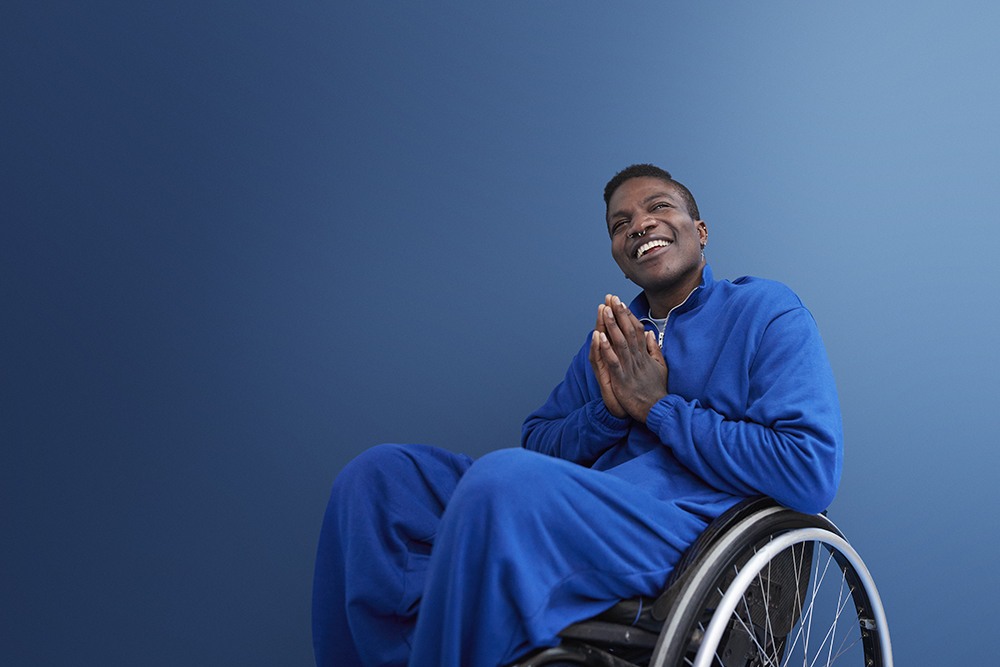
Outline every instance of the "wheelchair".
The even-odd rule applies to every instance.
[[[717,518],[684,554],[661,595],[654,599],[639,598],[623,601],[598,616],[564,629],[560,645],[534,652],[511,667],[538,667],[544,665],[581,665],[610,667],[777,667],[783,665],[892,667],[891,645],[883,607],[870,572],[838,528],[824,515],[807,515],[781,507],[768,497],[744,500]]]

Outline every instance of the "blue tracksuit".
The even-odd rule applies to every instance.
[[[839,409],[832,375],[813,318],[793,293],[778,283],[752,278],[716,282],[706,266],[701,286],[670,314],[659,339],[669,370],[668,395],[652,408],[646,424],[616,418],[606,410],[588,361],[589,337],[544,405],[524,421],[523,448],[497,451],[473,462],[467,457],[420,445],[385,445],[373,448],[348,465],[335,481],[320,540],[314,588],[314,638],[318,665],[496,666],[507,663],[533,647],[555,644],[556,633],[568,624],[595,614],[621,598],[656,594],[682,552],[709,521],[745,495],[766,494],[799,511],[818,512],[832,500],[841,472],[842,442]],[[638,317],[647,319],[648,307],[642,294],[629,306]]]

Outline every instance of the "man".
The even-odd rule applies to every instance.
[[[605,187],[606,220],[615,262],[643,292],[628,306],[610,294],[598,308],[596,327],[545,404],[525,420],[521,448],[495,451],[477,461],[427,446],[382,445],[365,452],[345,468],[335,482],[319,545],[314,592],[314,639],[318,664],[493,667],[511,662],[533,648],[555,644],[562,627],[598,613],[623,598],[657,594],[683,551],[713,518],[744,497],[763,493],[800,512],[820,512],[833,498],[841,472],[842,442],[838,402],[829,365],[813,319],[792,291],[777,283],[753,278],[716,282],[703,256],[709,233],[690,192],[667,172],[652,165],[634,165],[617,174]]]

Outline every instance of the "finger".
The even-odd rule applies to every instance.
[[[645,331],[645,339],[647,352],[652,357],[662,359],[662,352],[658,344],[656,336],[653,331]]]
[[[641,349],[645,342],[645,327],[624,303],[616,297],[616,311],[617,319],[625,334],[634,337],[636,349]]]
[[[611,311],[613,316],[613,309],[615,296],[611,294],[605,294],[604,303],[598,306],[598,326],[596,330],[606,332],[606,324],[607,312]]]
[[[603,333],[611,346],[621,351],[627,351],[629,347],[629,343],[624,332],[617,321],[614,307],[604,307],[603,312],[604,316],[603,320],[604,324],[604,329]]]
[[[633,330],[634,329],[639,337],[643,336],[645,331],[645,327],[632,311],[626,307],[624,303],[622,303],[622,309],[625,321],[632,326]]]
[[[590,357],[592,368],[598,383],[602,399],[609,412],[620,418],[624,418],[627,414],[615,395],[610,375],[600,351],[600,342],[601,336],[600,332],[595,331],[592,336]]]
[[[642,327],[637,331],[631,321],[634,317],[622,301],[617,297],[613,297],[613,306],[609,309],[613,315],[614,322],[621,334],[621,342],[613,338],[616,345],[624,344],[633,355],[643,349],[645,344],[641,337]]]
[[[595,331],[592,337],[590,356],[591,365],[599,384],[602,388],[602,393],[606,384],[610,388],[610,380],[606,364],[600,349],[600,343],[601,333]]]
[[[621,361],[619,356],[612,345],[608,335],[602,332],[599,335],[600,340],[598,352],[600,360],[606,370],[619,369],[621,365]]]
[[[601,355],[600,346],[601,332],[595,330],[592,334],[589,353],[589,359],[593,370],[599,381],[602,381],[602,375],[606,376],[607,373],[604,361]]]

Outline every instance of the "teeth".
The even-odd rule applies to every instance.
[[[636,252],[636,259],[640,258],[647,252],[653,248],[660,247],[668,247],[672,243],[670,242],[662,240],[653,240],[641,245]]]

